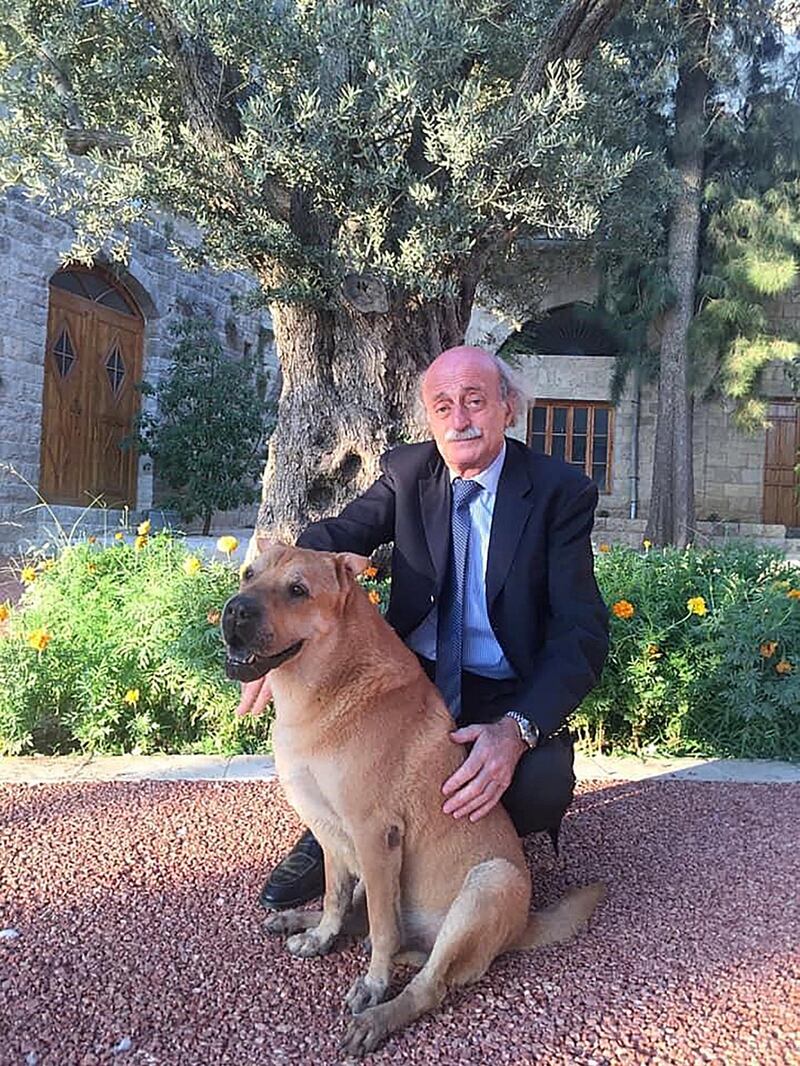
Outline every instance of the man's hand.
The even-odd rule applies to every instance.
[[[272,697],[271,683],[268,674],[263,677],[251,682],[245,682],[241,683],[240,701],[235,712],[237,717],[243,717],[247,715],[259,717],[263,714],[267,704],[271,701]]]
[[[470,725],[451,732],[450,739],[456,743],[474,743],[471,751],[464,763],[443,785],[442,790],[447,799],[443,807],[444,812],[458,818],[469,815],[471,822],[479,820],[496,805],[509,785],[518,761],[527,749],[514,722],[509,719],[502,718],[494,723]]]

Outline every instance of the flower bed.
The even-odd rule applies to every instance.
[[[237,586],[236,569],[222,562],[208,562],[187,550],[181,538],[163,532],[153,537],[144,525],[134,534],[118,533],[107,547],[90,537],[49,557],[30,557],[19,565],[27,589],[18,607],[0,606],[0,753],[164,751],[238,752],[264,750],[268,745],[269,717],[236,719],[238,687],[225,679],[219,625],[221,605]],[[606,549],[602,546],[596,562],[598,582],[610,609],[611,649],[601,681],[572,718],[584,749],[800,759],[800,572],[775,551],[741,547],[704,551]],[[372,568],[361,578],[373,603],[384,608],[389,584]],[[228,554],[236,547],[221,537],[218,550]]]

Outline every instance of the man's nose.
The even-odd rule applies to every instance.
[[[452,420],[453,428],[460,431],[469,427],[470,423],[469,413],[463,405],[459,404],[455,404],[452,409]]]
[[[247,643],[255,634],[261,618],[261,607],[257,600],[244,594],[236,594],[224,606],[222,616],[222,627],[223,635],[227,643],[232,645]]]

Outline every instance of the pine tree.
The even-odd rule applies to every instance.
[[[60,0],[0,0],[0,164],[5,181],[20,184],[77,227],[75,256],[88,262],[99,249],[124,260],[132,229],[159,209],[199,227],[195,242],[174,244],[187,262],[250,269],[272,311],[283,379],[277,427],[271,439],[259,525],[289,538],[308,520],[330,513],[375,478],[380,451],[417,433],[410,400],[418,374],[440,350],[462,340],[486,260],[523,230],[541,235],[590,234],[602,205],[637,157],[610,150],[584,119],[589,96],[580,71],[621,6],[621,0],[517,0],[304,0],[203,0],[111,0],[93,5]]]

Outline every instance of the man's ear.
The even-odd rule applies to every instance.
[[[337,554],[336,558],[352,576],[356,577],[364,571],[370,564],[370,558],[350,552],[342,552]]]

